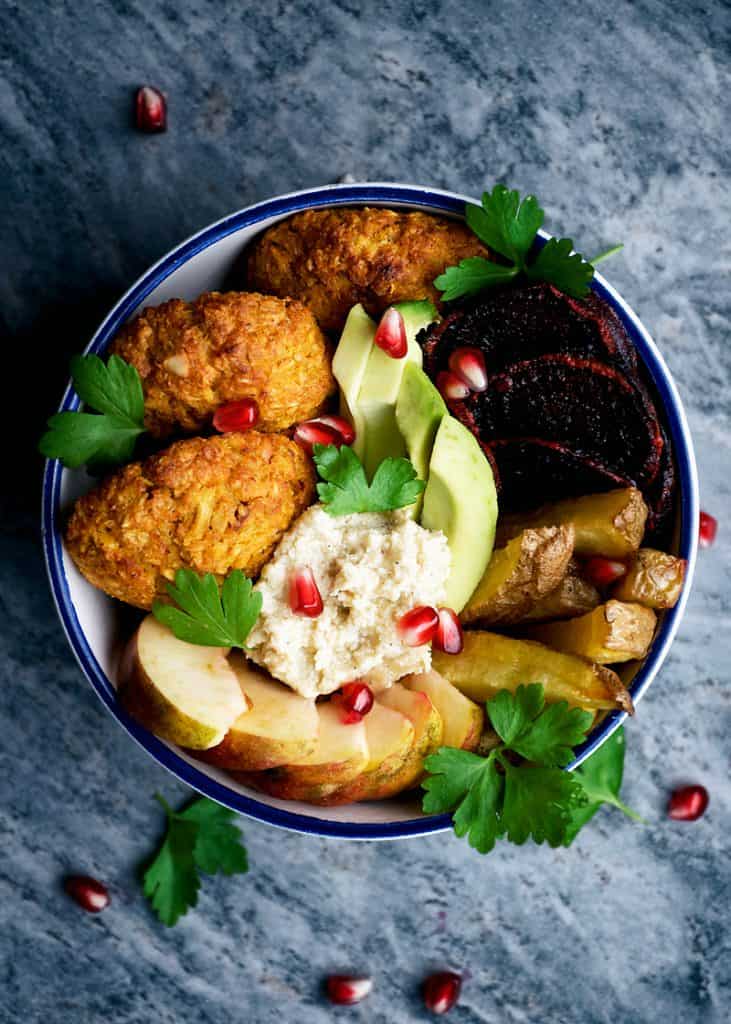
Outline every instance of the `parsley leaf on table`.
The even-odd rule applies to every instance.
[[[143,884],[144,893],[163,924],[173,926],[188,909],[196,905],[200,883],[199,872],[214,874],[220,871],[224,874],[245,873],[248,869],[246,851],[242,844],[240,832],[230,821],[236,816],[234,812],[205,798],[197,799],[181,812],[174,812],[164,800],[157,796],[167,816],[167,830],[165,838],[154,859],[144,873]]]
[[[582,763],[573,773],[583,786],[586,802],[572,811],[570,824],[564,841],[564,845],[569,845],[581,829],[595,814],[602,804],[606,803],[619,809],[634,821],[642,822],[642,818],[629,808],[619,797],[623,775],[625,748],[624,728],[620,728],[595,752]]]
[[[408,458],[386,458],[378,467],[369,486],[362,463],[350,447],[344,445],[339,448],[333,445],[324,446],[315,444],[313,450],[313,457],[320,476],[326,482],[317,484],[318,494],[327,512],[334,516],[365,512],[377,513],[390,511],[413,504],[424,489],[426,483],[416,478],[416,472]]]
[[[141,381],[137,370],[118,356],[111,355],[106,365],[97,355],[74,356],[71,362],[72,381],[81,400],[97,412],[64,412],[56,414],[48,420],[48,429],[39,442],[39,451],[48,458],[57,458],[70,468],[76,468],[84,464],[99,467],[128,461],[132,456],[137,438],[144,430],[144,399]]]
[[[158,600],[153,602],[152,613],[160,622],[169,627],[177,638],[189,643],[208,646],[245,648],[245,642],[259,615],[262,603],[261,594],[252,590],[252,582],[239,570],[232,571],[225,579],[220,590],[214,576],[209,573],[199,577],[193,570],[182,568],[176,571],[175,584],[167,583],[167,590],[175,605]]]

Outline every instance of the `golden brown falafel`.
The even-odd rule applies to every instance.
[[[253,293],[231,293],[206,292],[190,303],[177,299],[147,309],[121,329],[110,349],[136,367],[141,377],[145,396],[145,425],[154,436],[165,437],[177,429],[193,433],[209,425],[217,406],[250,397],[258,402],[260,416],[257,429],[276,432],[319,413],[335,386],[331,371],[327,343],[311,312],[301,302]]]
[[[184,566],[222,578],[231,570],[240,569],[251,578],[256,575],[291,522],[314,498],[314,470],[310,459],[296,443],[281,435],[251,431],[207,438],[194,438],[177,442],[162,453],[124,467],[77,501],[66,530],[66,545],[79,570],[93,584],[114,597],[142,608],[150,608],[154,597],[165,594],[165,582],[173,579],[176,570]]]
[[[432,282],[445,268],[467,257],[488,254],[486,249],[464,224],[420,212],[407,213],[375,208],[307,210],[275,225],[256,241],[248,258],[248,283],[259,291],[298,298],[311,309],[324,331],[341,331],[349,308],[360,302],[371,315],[380,315],[391,303],[428,298],[438,303],[439,295]]]

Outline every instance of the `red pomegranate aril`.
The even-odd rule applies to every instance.
[[[394,307],[390,307],[383,315],[377,329],[374,339],[374,343],[391,357],[397,359],[405,358],[408,350],[408,345],[403,315]]]
[[[296,425],[293,435],[294,439],[309,455],[313,455],[313,449],[316,444],[327,446],[332,445],[340,447],[344,442],[342,434],[333,427],[319,420],[308,420]]]
[[[165,132],[167,125],[167,106],[165,96],[157,89],[150,86],[143,86],[137,90],[135,101],[135,116],[136,126],[139,131],[146,133],[154,133]]]
[[[708,548],[714,543],[716,537],[718,524],[716,519],[708,513],[701,511],[699,525],[699,543],[701,547]]]
[[[343,417],[335,415],[322,415],[311,422],[321,423],[337,432],[341,435],[342,443],[349,446],[355,441],[356,435],[354,427],[348,420]]]
[[[483,354],[479,349],[471,347],[461,347],[454,350],[449,358],[449,369],[473,392],[481,392],[487,389],[487,373]]]
[[[333,699],[339,706],[341,710],[341,718],[344,724],[355,724],[361,721],[372,709],[374,702],[373,690],[362,680],[355,680],[343,685],[338,693],[334,695]]]
[[[333,1004],[340,1005],[354,1005],[362,1001],[372,991],[372,979],[366,976],[332,975],[326,979],[326,990],[328,997]]]
[[[397,631],[407,645],[413,647],[419,646],[429,643],[434,637],[439,625],[439,615],[435,608],[428,606],[417,606],[406,613],[398,620]]]
[[[289,594],[289,602],[291,610],[296,614],[312,618],[318,617],[322,613],[323,607],[322,599],[312,571],[308,566],[295,572],[290,581]]]
[[[463,648],[463,632],[458,617],[452,609],[441,607],[438,610],[439,623],[433,639],[434,647],[445,653],[455,655],[460,653]]]
[[[250,429],[258,423],[259,415],[258,403],[254,399],[246,398],[219,406],[216,410],[213,417],[213,427],[221,433],[238,432]]]
[[[98,913],[105,909],[110,903],[110,897],[107,889],[103,884],[88,876],[68,876],[64,882],[64,887],[68,895],[72,897],[78,905],[88,912],[93,913]]]
[[[687,821],[695,821],[703,815],[707,808],[709,801],[708,791],[702,785],[696,784],[676,789],[671,796],[668,807],[668,816],[674,820]]]
[[[627,574],[627,565],[620,561],[600,556],[595,556],[586,560],[583,565],[583,577],[599,589],[607,587]]]
[[[433,974],[426,979],[423,986],[423,997],[426,1008],[436,1015],[445,1014],[455,1006],[459,998],[462,981],[461,976],[453,972],[446,971]]]
[[[468,397],[470,393],[469,387],[458,377],[453,373],[449,371],[441,371],[437,374],[436,381],[436,385],[438,390],[445,399],[453,401],[458,400],[462,400]]]

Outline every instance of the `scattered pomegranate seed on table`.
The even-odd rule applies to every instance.
[[[423,997],[425,1005],[432,1013],[439,1015],[446,1013],[456,1005],[460,994],[462,980],[459,974],[448,971],[434,973],[426,979],[423,986]]]
[[[365,976],[331,975],[326,980],[326,990],[328,997],[333,1004],[340,1005],[354,1005],[363,1000],[372,991],[372,978]]]
[[[338,693],[334,694],[333,699],[340,707],[342,711],[342,720],[344,724],[355,724],[361,721],[372,709],[374,702],[373,690],[362,680],[355,680],[343,685]]]
[[[167,125],[167,104],[163,93],[151,86],[143,86],[137,90],[135,98],[135,119],[137,130],[146,133],[158,133],[166,131]]]
[[[433,639],[434,645],[437,649],[448,654],[459,654],[463,648],[463,634],[460,622],[455,612],[448,608],[438,608],[438,615],[439,622]]]
[[[441,371],[437,374],[436,381],[436,385],[438,390],[445,399],[452,400],[461,400],[469,396],[470,390],[468,386],[458,377],[453,373],[449,371]]]
[[[402,315],[395,307],[390,307],[383,315],[377,329],[374,339],[374,343],[391,357],[397,359],[404,358],[408,350],[408,345],[404,320]]]
[[[448,364],[451,372],[473,392],[481,392],[487,389],[487,373],[483,354],[479,349],[471,347],[459,347],[453,351],[449,358]]]
[[[303,421],[296,425],[293,435],[294,439],[309,455],[313,455],[313,448],[315,444],[340,446],[344,444],[350,444],[356,435],[348,423],[339,417],[332,416]],[[335,421],[339,421],[345,426],[349,428],[350,441],[346,439],[346,435],[340,427],[335,425]]]
[[[213,416],[213,427],[221,433],[238,432],[250,429],[258,422],[259,416],[258,404],[254,399],[246,398],[241,400],[227,403],[218,407]]]
[[[89,913],[98,913],[105,909],[110,903],[110,897],[107,889],[103,884],[88,876],[69,876],[64,881],[64,887],[67,893],[81,907]]]
[[[439,616],[437,610],[430,606],[417,606],[403,615],[397,622],[397,631],[406,644],[413,647],[419,646],[429,643],[434,637],[439,625]]]
[[[628,566],[623,562],[600,556],[588,558],[583,564],[583,574],[586,580],[601,590],[626,575]]]
[[[323,609],[323,603],[313,572],[308,566],[294,573],[290,581],[289,594],[289,602],[291,610],[296,614],[312,618],[318,617]]]
[[[702,785],[696,784],[678,788],[672,793],[668,807],[668,816],[672,819],[682,821],[695,821],[703,815],[707,808],[709,801],[708,791]]]
[[[699,525],[699,543],[701,547],[708,548],[714,543],[716,537],[718,524],[716,519],[708,513],[701,511]]]

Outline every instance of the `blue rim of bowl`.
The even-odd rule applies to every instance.
[[[111,681],[107,678],[84,635],[73,604],[63,566],[59,508],[62,468],[57,460],[47,460],[43,475],[42,526],[44,554],[52,593],[66,636],[83,672],[100,699],[122,727],[164,767],[192,789],[250,818],[300,833],[355,840],[378,840],[412,837],[442,832],[451,828],[450,814],[381,823],[334,821],[287,811],[234,791],[184,760],[176,751],[137,724],[119,707]],[[390,183],[327,186],[296,192],[261,202],[226,217],[188,238],[144,273],[119,300],[98,329],[85,351],[102,353],[118,329],[147,296],[186,261],[223,238],[266,219],[324,206],[375,204],[423,207],[460,218],[470,197],[431,188]],[[677,605],[666,613],[650,653],[629,687],[636,705],[642,699],[666,657],[679,626],[691,586],[696,561],[699,507],[697,473],[689,428],[676,386],[658,349],[636,314],[597,272],[592,288],[614,308],[626,327],[649,374],[663,410],[674,446],[678,472],[680,503],[679,555],[688,561],[686,583]],[[624,721],[627,713],[618,711],[610,713],[579,749],[570,769],[575,767],[598,748]],[[79,405],[79,399],[69,382],[58,411],[75,410]]]

